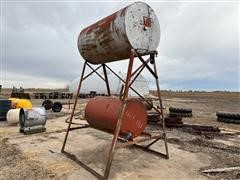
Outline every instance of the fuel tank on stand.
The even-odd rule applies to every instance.
[[[114,133],[117,123],[120,110],[122,106],[122,102],[118,98],[114,97],[96,97],[91,99],[90,99],[86,106],[85,111],[85,117],[90,126],[94,128],[112,133]],[[128,99],[126,102],[125,112],[124,113],[120,133],[120,135],[128,136],[132,138],[139,136],[143,131],[147,123],[147,112],[145,106],[141,100],[137,99]]]
[[[129,58],[131,48],[139,51],[143,54],[146,54],[157,49],[160,39],[160,26],[156,14],[150,6],[143,2],[134,2],[128,6],[97,22],[83,29],[80,33],[78,40],[78,48],[80,53],[84,59],[90,63],[95,64],[99,64],[121,60]]]

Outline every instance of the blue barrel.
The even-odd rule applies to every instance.
[[[6,116],[7,112],[11,109],[11,101],[9,100],[0,100],[0,121],[5,121],[6,120]]]

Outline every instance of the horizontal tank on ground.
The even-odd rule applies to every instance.
[[[152,51],[156,50],[159,44],[160,38],[160,26],[156,14],[150,6],[143,2],[138,2],[133,3],[126,7],[99,21],[83,29],[80,33],[78,40],[78,48],[80,53],[85,60],[93,64],[99,64],[121,60],[129,58],[131,48],[139,51],[143,54],[147,54]]]
[[[97,129],[112,133],[113,134],[115,130],[119,116],[119,112],[122,106],[122,102],[118,98],[114,97],[96,97],[89,100],[86,106],[85,111],[85,117],[90,126]],[[124,111],[120,133],[122,136],[128,140],[138,136],[143,132],[147,123],[147,114],[145,106],[141,100],[137,99],[127,99],[126,104]]]

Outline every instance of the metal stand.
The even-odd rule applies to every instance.
[[[129,146],[133,146],[143,150],[165,158],[168,159],[169,157],[167,142],[165,130],[165,124],[164,119],[162,102],[160,92],[160,88],[158,78],[156,65],[155,60],[156,51],[150,53],[150,58],[146,60],[143,59],[141,54],[134,50],[131,50],[128,68],[127,76],[125,81],[117,74],[110,68],[105,64],[100,65],[96,69],[92,68],[90,64],[85,61],[82,72],[73,108],[65,137],[62,148],[61,152],[76,162],[99,179],[108,179],[113,158],[116,149],[123,148]],[[72,122],[77,103],[81,87],[84,80],[92,74],[95,73],[102,79],[105,81],[109,97],[111,95],[110,88],[106,71],[106,68],[112,72],[116,76],[125,84],[123,94],[121,98],[122,104],[119,115],[116,127],[109,152],[108,159],[104,174],[103,176],[94,170],[77,159],[75,155],[65,151],[65,147],[66,143],[69,133],[69,131],[74,130],[71,127]],[[148,133],[142,132],[141,136],[129,141],[124,142],[117,146],[117,140],[120,140],[119,135],[121,127],[123,116],[125,111],[126,103],[128,96],[129,89],[133,90],[140,98],[145,100],[149,104],[151,103],[143,97],[134,89],[131,86],[138,76],[146,66],[149,72],[153,75],[156,81],[158,100],[159,100],[160,110],[156,107],[153,107],[159,114],[161,118],[162,122],[161,124],[162,130],[158,135],[153,135]],[[166,154],[161,153],[150,149],[149,148],[159,140],[163,140],[164,142]],[[133,72],[132,72],[134,60],[135,55],[143,63]],[[149,140],[153,140],[152,142],[145,146],[138,145],[138,143],[149,141]],[[86,67],[87,66],[93,71],[84,77]],[[96,71],[101,67],[103,68],[104,78]],[[77,128],[77,129],[89,127],[90,126],[84,125]],[[148,65],[149,61],[153,65],[153,69]],[[133,79],[131,82],[131,77]]]

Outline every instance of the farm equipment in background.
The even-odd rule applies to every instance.
[[[60,102],[54,102],[54,104],[51,100],[47,99],[48,100],[44,100],[42,104],[43,107],[47,110],[53,109],[51,110],[54,112],[60,112],[61,111],[63,106],[61,105],[64,105]],[[69,104],[70,102],[69,103],[65,103],[65,104]]]
[[[26,99],[30,99],[30,97],[29,93],[25,93],[24,90],[24,88],[20,87],[18,90],[14,85],[12,89],[11,96],[9,97],[13,98]]]
[[[33,93],[35,99],[72,99],[73,95],[73,93],[65,92],[61,92],[55,91],[53,92],[39,92]]]

